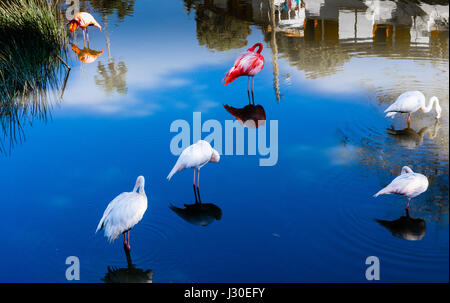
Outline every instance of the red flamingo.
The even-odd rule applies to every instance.
[[[85,35],[87,36],[87,40],[89,41],[89,37],[87,31],[87,27],[92,26],[99,28],[101,32],[102,31],[102,27],[100,25],[91,14],[84,12],[78,12],[80,13],[76,13],[73,19],[69,21],[70,26],[69,30],[73,32],[74,31],[79,27],[83,30],[83,37],[84,41],[86,39]]]
[[[233,67],[229,70],[225,76],[222,81],[225,81],[225,85],[233,81],[237,78],[241,76],[248,76],[248,89],[249,91],[250,76],[252,79],[252,93],[253,95],[254,80],[254,76],[262,70],[264,65],[264,57],[260,54],[264,46],[260,43],[256,43],[250,48],[245,52],[239,56],[235,62]],[[255,53],[255,47],[258,47],[258,49]]]

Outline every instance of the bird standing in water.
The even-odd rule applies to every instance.
[[[409,203],[411,199],[416,197],[427,190],[429,183],[427,177],[419,173],[415,173],[412,169],[407,166],[404,166],[401,171],[401,175],[397,177],[388,185],[375,194],[374,197],[384,194],[397,194],[402,195],[407,197],[407,202],[406,209],[409,209]]]
[[[248,76],[248,90],[249,92],[250,80],[250,76],[252,79],[252,93],[253,95],[254,81],[254,76],[262,70],[264,66],[264,57],[260,54],[264,46],[260,43],[256,43],[250,48],[245,52],[240,55],[235,62],[233,67],[229,70],[225,76],[222,81],[225,81],[225,85],[233,81],[237,78],[241,76]],[[255,47],[258,47],[258,49],[255,53]]]
[[[411,114],[419,110],[419,109],[426,113],[430,112],[435,104],[436,119],[440,119],[442,110],[439,104],[438,98],[434,96],[429,101],[428,105],[425,104],[426,99],[423,93],[419,91],[409,91],[400,95],[395,102],[388,107],[385,111],[387,117],[394,117],[398,113],[408,113],[408,119],[407,123],[409,128],[410,122]]]
[[[76,13],[73,19],[69,21],[70,26],[69,30],[73,32],[74,31],[79,27],[83,30],[83,40],[86,41],[86,37],[87,35],[87,40],[89,43],[89,37],[87,31],[88,26],[93,26],[99,28],[101,32],[102,31],[102,27],[100,25],[91,14],[84,12],[78,12],[80,13]]]
[[[199,183],[199,178],[200,168],[209,162],[215,163],[219,162],[220,158],[219,154],[208,142],[203,140],[199,140],[198,142],[187,147],[181,154],[178,159],[176,163],[167,177],[169,181],[175,173],[182,170],[186,168],[194,168],[193,181],[194,193],[199,196],[199,200],[200,202]],[[195,183],[195,171],[197,168],[197,183]]]
[[[130,231],[142,218],[147,208],[147,197],[144,190],[145,180],[143,176],[138,176],[135,186],[132,192],[125,192],[119,195],[112,201],[108,205],[97,227],[96,232],[104,228],[105,229],[104,234],[109,240],[111,242],[118,238],[122,233],[124,236],[124,248],[130,251],[129,236]]]

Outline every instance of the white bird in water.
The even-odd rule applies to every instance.
[[[395,178],[389,185],[382,189],[373,196],[376,197],[383,194],[397,194],[402,195],[407,197],[407,202],[406,209],[410,208],[409,207],[409,203],[411,199],[416,197],[427,190],[429,183],[427,177],[419,173],[415,173],[412,169],[407,166],[404,166],[401,171],[401,175]]]
[[[182,170],[186,168],[193,168],[194,170],[193,180],[194,194],[196,186],[200,201],[199,186],[199,178],[200,168],[209,162],[217,163],[220,159],[220,155],[208,142],[203,140],[199,140],[198,142],[187,147],[181,154],[178,159],[176,163],[167,177],[168,181],[177,172]],[[197,185],[195,182],[195,172],[196,168],[198,172],[197,175]]]
[[[440,119],[442,110],[440,106],[438,98],[435,96],[432,97],[427,106],[425,97],[423,93],[419,91],[409,91],[400,95],[395,102],[388,107],[384,112],[387,113],[385,117],[394,117],[398,113],[408,113],[408,126],[410,123],[411,114],[419,110],[419,109],[426,113],[430,112],[435,104],[436,119]]]
[[[111,201],[108,205],[97,227],[96,232],[104,228],[104,233],[111,243],[122,234],[124,235],[124,247],[130,251],[129,238],[129,233],[131,229],[135,225],[141,220],[147,208],[147,197],[144,190],[145,180],[143,176],[139,176],[136,181],[136,183],[132,192],[123,192]]]

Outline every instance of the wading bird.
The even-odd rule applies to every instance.
[[[203,140],[199,140],[198,142],[189,146],[182,152],[174,166],[167,177],[169,181],[175,173],[182,170],[186,168],[194,168],[193,182],[194,194],[197,187],[197,192],[200,202],[199,184],[199,180],[200,168],[209,162],[217,163],[220,159],[219,153],[214,149],[211,146],[208,142]],[[195,183],[195,171],[197,168],[197,183]]]
[[[419,110],[419,109],[426,113],[430,112],[435,104],[436,119],[440,119],[442,110],[439,104],[438,98],[434,96],[429,101],[428,105],[425,104],[425,97],[423,93],[419,91],[409,91],[400,95],[395,102],[388,107],[385,111],[387,117],[394,117],[398,113],[408,113],[408,126],[410,123],[411,114]]]
[[[88,26],[93,26],[99,28],[101,32],[102,31],[102,27],[100,25],[91,14],[84,12],[78,12],[80,13],[76,13],[73,19],[69,21],[70,26],[69,30],[73,32],[74,31],[80,26],[83,31],[83,39],[85,42],[87,35],[87,41],[89,41],[89,37],[87,31]]]
[[[225,76],[222,81],[225,81],[225,85],[233,81],[237,78],[241,76],[248,76],[248,91],[250,84],[250,76],[252,79],[252,93],[253,95],[254,80],[254,76],[262,70],[264,66],[264,57],[260,54],[264,46],[260,43],[256,43],[250,48],[245,53],[241,54],[235,62],[233,67],[229,70]],[[258,49],[255,53],[255,47],[258,47]]]
[[[130,251],[129,236],[131,228],[141,220],[147,208],[147,199],[144,188],[145,180],[143,176],[138,176],[135,186],[132,192],[126,192],[122,193],[109,203],[97,227],[96,232],[104,228],[104,234],[109,240],[111,242],[118,238],[122,233],[124,236],[124,248]]]
[[[404,166],[401,171],[401,175],[395,178],[389,185],[382,189],[373,196],[376,197],[383,194],[397,194],[402,195],[407,197],[407,202],[406,209],[409,209],[409,203],[411,199],[416,197],[427,190],[429,184],[427,177],[419,173],[412,172],[412,169],[407,166]]]

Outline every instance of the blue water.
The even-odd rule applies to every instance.
[[[51,118],[24,126],[25,139],[0,156],[1,178],[0,229],[4,230],[0,271],[0,282],[66,282],[66,257],[79,257],[81,282],[101,282],[109,266],[125,268],[127,264],[121,238],[110,244],[102,233],[94,233],[105,207],[117,194],[132,190],[138,174],[145,177],[149,207],[141,222],[132,229],[130,236],[132,261],[136,268],[153,271],[153,282],[366,282],[366,257],[377,256],[380,261],[380,282],[448,282],[449,271],[448,176],[448,54],[438,58],[434,47],[410,46],[412,54],[405,56],[386,46],[383,53],[367,54],[358,50],[358,45],[349,44],[348,59],[331,74],[301,69],[279,46],[278,60],[281,101],[277,101],[273,86],[274,72],[270,34],[263,34],[262,27],[240,17],[233,19],[250,29],[245,46],[225,50],[213,50],[199,43],[194,9],[188,15],[182,1],[153,2],[136,1],[133,11],[121,21],[111,14],[103,32],[90,28],[90,48],[105,51],[93,64],[80,63],[72,52],[69,64],[72,68],[63,99],[51,107]],[[267,132],[271,121],[278,121],[278,160],[275,166],[259,166],[260,155],[222,155],[219,163],[206,165],[201,171],[200,183],[202,202],[216,204],[222,211],[222,217],[207,226],[191,225],[168,207],[194,203],[191,181],[193,171],[178,172],[169,183],[165,178],[178,158],[170,153],[171,123],[179,118],[193,124],[193,112],[201,112],[202,122],[213,118],[225,126],[225,120],[235,120],[222,106],[243,107],[248,104],[247,79],[239,79],[225,87],[220,81],[238,55],[256,42],[264,43],[265,68],[255,77],[255,103],[264,106]],[[382,112],[402,91],[418,87],[440,98],[444,112],[436,138],[425,137],[421,145],[408,150],[385,132],[393,123],[396,129],[405,127],[405,117],[388,120]],[[425,220],[426,230],[421,240],[411,241],[395,236],[375,220],[395,220],[405,215],[405,198],[396,196],[371,197],[398,174],[404,164],[430,177],[430,188],[412,201],[409,216]],[[98,63],[108,66],[108,62],[125,63],[125,91],[112,90],[108,95],[96,82]],[[416,130],[434,125],[433,115],[418,114],[411,126]],[[312,43],[303,45],[320,54],[320,45]],[[104,24],[101,12],[92,10],[93,15]],[[77,45],[82,48],[82,36],[78,32]],[[429,73],[433,77],[422,81],[423,73]],[[339,42],[340,50],[348,47]]]

